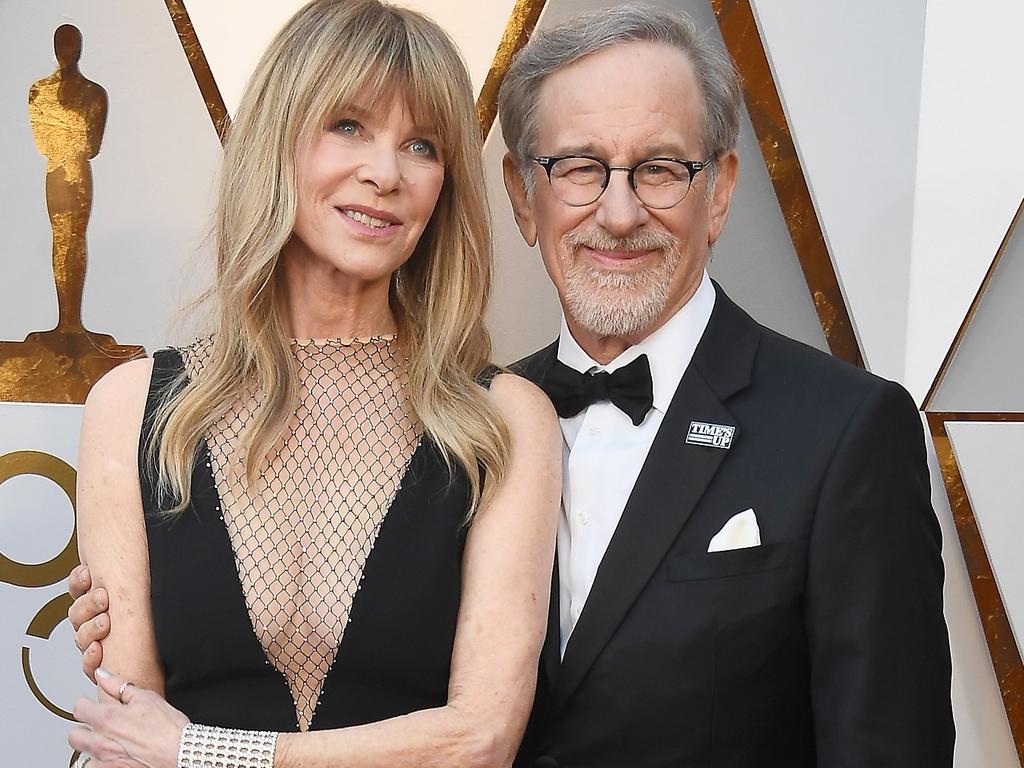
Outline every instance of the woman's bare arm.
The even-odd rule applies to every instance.
[[[86,402],[81,435],[77,496],[78,540],[82,562],[88,564],[95,585],[106,589],[109,596],[110,634],[102,642],[104,667],[139,685],[162,693],[164,681],[156,649],[150,608],[148,547],[142,508],[137,459],[140,432],[152,368],[152,360],[131,361],[116,368],[95,385]]]

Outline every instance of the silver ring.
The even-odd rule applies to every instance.
[[[87,763],[91,761],[91,756],[81,752],[73,765],[73,768],[86,768]]]
[[[117,697],[119,701],[123,704],[127,704],[123,698],[124,694],[129,687],[134,687],[134,682],[126,681],[119,688]]]

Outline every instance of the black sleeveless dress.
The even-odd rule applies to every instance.
[[[459,607],[469,485],[458,464],[450,474],[436,445],[425,436],[415,450],[363,569],[361,586],[352,603],[348,623],[310,725],[310,730],[338,728],[372,722],[446,704],[457,614]],[[152,612],[157,645],[165,677],[167,700],[194,722],[225,727],[286,732],[297,731],[295,705],[285,678],[269,661],[254,632],[242,590],[229,536],[219,512],[220,502],[211,468],[200,460],[192,474],[192,505],[171,521],[162,515],[144,458],[156,408],[170,394],[169,388],[182,369],[182,356],[174,349],[156,353],[140,443],[140,475],[150,562]]]

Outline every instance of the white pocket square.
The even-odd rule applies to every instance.
[[[759,529],[754,511],[750,508],[733,516],[711,540],[708,547],[708,553],[756,547],[761,545]]]

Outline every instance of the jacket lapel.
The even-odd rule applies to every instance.
[[[549,695],[553,692],[559,671],[560,661],[560,618],[558,562],[556,555],[551,582],[551,592],[546,636],[542,648],[540,663],[542,678],[539,684],[544,685]]]
[[[510,365],[509,370],[525,378],[539,386],[548,368],[556,358],[558,346],[557,338],[554,342],[534,353]]]
[[[558,673],[552,705],[554,713],[566,704],[665,556],[696,507],[703,493],[728,455],[728,450],[685,443],[691,421],[736,426],[735,440],[742,440],[742,429],[723,402],[748,384],[761,329],[725,296],[716,283],[716,303],[709,324],[666,413],[647,458],[597,572],[591,592],[571,636]]]

